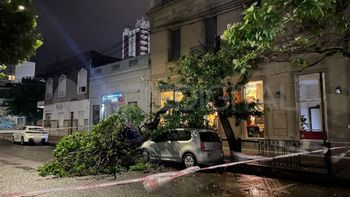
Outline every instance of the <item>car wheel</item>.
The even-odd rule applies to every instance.
[[[21,145],[24,145],[25,144],[23,135],[21,138]]]
[[[183,165],[187,168],[195,166],[197,164],[195,156],[191,153],[186,153],[183,157]]]
[[[143,149],[142,152],[143,159],[146,161],[149,161],[150,159],[149,155],[149,151],[147,149]]]

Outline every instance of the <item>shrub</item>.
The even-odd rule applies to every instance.
[[[121,134],[126,124],[135,123],[134,127],[139,127],[142,121],[142,117],[145,118],[144,113],[139,108],[128,106],[122,108],[115,114],[109,117],[98,124],[89,132],[79,132],[69,136],[64,137],[57,145],[54,151],[54,159],[38,169],[42,176],[50,175],[63,176],[74,176],[93,175],[102,173],[115,174],[121,171],[130,169],[130,166],[133,166],[139,162],[140,154],[137,147],[123,138]],[[133,169],[140,169],[140,163],[139,166],[133,167]],[[133,117],[136,121],[132,120]]]

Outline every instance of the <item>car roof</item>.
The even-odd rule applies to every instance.
[[[22,127],[31,128],[39,128],[43,129],[43,127],[37,126],[24,126]]]

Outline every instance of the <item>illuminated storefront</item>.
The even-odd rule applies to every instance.
[[[119,107],[125,104],[125,98],[123,93],[119,92],[109,95],[106,95],[102,97],[101,110],[101,115],[102,119],[103,119],[111,115],[117,111],[118,107]]]
[[[264,100],[264,90],[263,81],[254,81],[247,83],[247,84],[244,90],[244,96],[245,100],[249,103],[252,102],[256,102],[261,104],[261,106],[259,106],[261,110],[264,110],[263,104]],[[265,129],[264,116],[259,117],[251,116],[250,117],[248,121],[246,121],[247,128],[246,126],[245,130],[246,128],[247,137],[252,138],[264,138],[265,136]]]

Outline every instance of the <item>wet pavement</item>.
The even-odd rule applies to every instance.
[[[76,197],[85,196],[121,196],[125,197],[130,196],[213,196],[288,196],[318,196],[322,197],[335,196],[350,196],[350,187],[344,188],[339,188],[313,185],[293,181],[262,177],[258,176],[241,174],[226,172],[208,172],[206,173],[198,173],[177,179],[170,183],[165,185],[158,190],[150,193],[146,192],[141,184],[134,184],[119,186],[76,192],[51,193],[42,196],[72,196]],[[37,167],[50,160],[52,156],[53,147],[47,146],[28,146],[14,145],[8,142],[0,141],[0,194],[6,192],[16,192],[31,191],[50,188],[78,186],[93,183],[103,183],[115,180],[110,176],[102,176],[69,178],[40,177],[36,171]],[[117,176],[117,180],[123,180],[145,176],[145,174],[140,172],[127,172]]]

